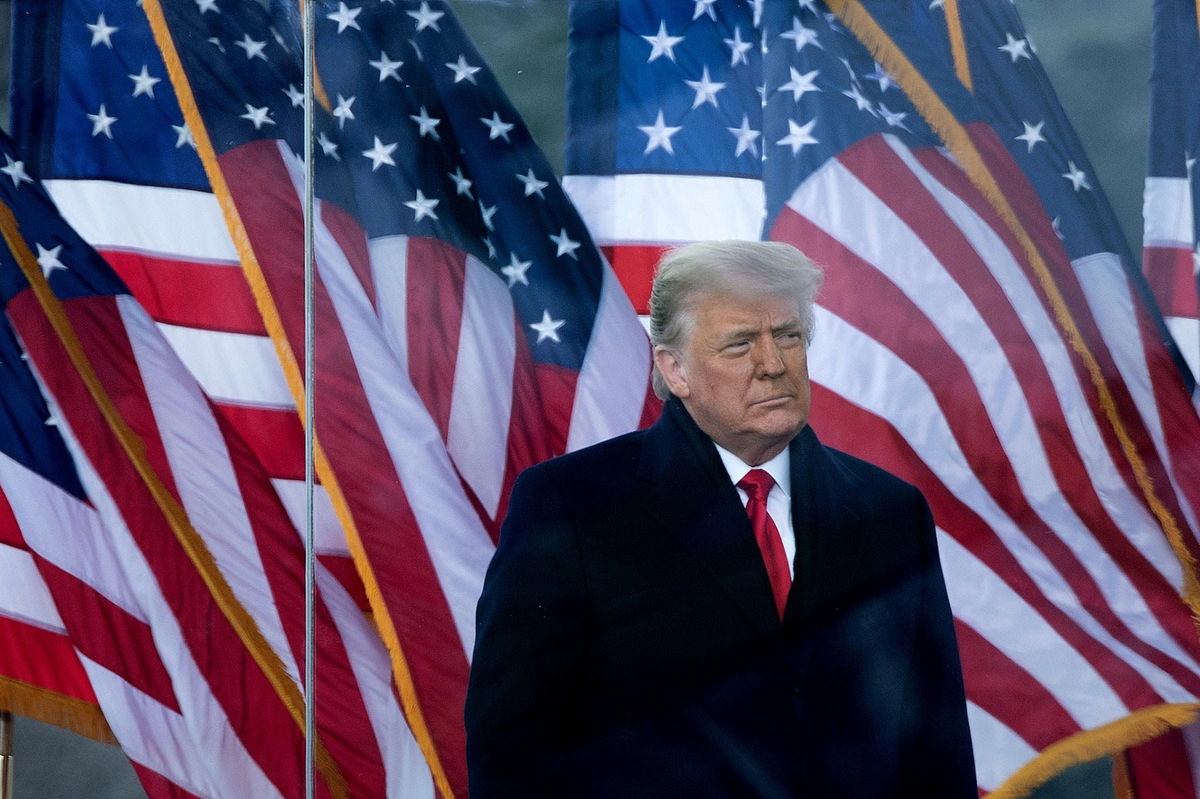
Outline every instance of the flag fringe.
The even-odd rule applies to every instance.
[[[913,64],[859,0],[828,0],[828,4],[840,20],[891,74],[921,115],[944,142],[973,185],[981,192],[1017,240],[1053,310],[1055,319],[1070,345],[1083,364],[1097,393],[1101,409],[1115,435],[1148,507],[1159,524],[1182,568],[1183,583],[1180,599],[1192,613],[1193,621],[1200,625],[1200,582],[1196,570],[1197,564],[1172,513],[1158,496],[1146,466],[1123,422],[1098,362],[1088,346],[1038,247],[1017,215],[964,126]]]
[[[104,744],[119,745],[100,708],[91,702],[62,694],[12,678],[0,676],[0,708],[18,715],[60,728]]]
[[[1126,717],[1094,729],[1082,731],[1053,744],[1012,775],[999,787],[987,795],[985,799],[1021,799],[1068,768],[1103,756],[1116,754],[1131,746],[1148,741],[1172,729],[1185,726],[1195,720],[1200,709],[1200,703],[1164,704],[1141,709]]]
[[[973,94],[974,88],[967,49],[959,11],[958,0],[944,0],[945,17],[951,46],[951,51],[957,76],[965,88]]]
[[[1114,799],[1137,799],[1132,783],[1127,750],[1113,753],[1112,776]]]
[[[198,154],[219,204],[265,327],[274,345],[279,362],[303,423],[305,416],[304,381],[299,363],[288,339],[282,319],[222,171],[158,0],[145,0],[144,7],[186,123],[196,140]],[[329,497],[347,540],[348,547],[365,590],[375,625],[389,653],[394,681],[405,717],[429,768],[441,799],[453,799],[454,794],[424,716],[411,671],[396,629],[351,511],[336,476],[314,430],[314,468]]]

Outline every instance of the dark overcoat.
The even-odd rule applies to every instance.
[[[782,623],[743,507],[713,445],[674,399],[654,426],[544,463],[524,472],[517,483],[478,607],[476,642],[465,716],[472,799],[499,797],[977,797],[961,673],[932,521],[926,502],[914,487],[867,463],[822,445],[807,427],[789,444],[794,529],[797,541],[794,581]]]

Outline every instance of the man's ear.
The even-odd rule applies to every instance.
[[[682,399],[687,398],[690,393],[685,367],[680,354],[676,351],[660,345],[654,348],[654,361],[668,388],[673,395]]]

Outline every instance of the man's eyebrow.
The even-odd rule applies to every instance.
[[[727,342],[743,338],[752,338],[758,335],[760,328],[753,326],[747,326],[742,328],[738,328],[727,332],[719,338],[719,342]],[[786,333],[800,331],[803,326],[801,321],[797,318],[772,327],[771,330],[772,334]]]

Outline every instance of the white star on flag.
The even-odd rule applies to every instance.
[[[390,154],[398,147],[398,142],[384,145],[378,136],[374,136],[374,142],[373,147],[367,150],[363,151],[363,155],[372,161],[372,172],[376,171],[379,167],[385,164],[392,166],[396,165]]]
[[[1028,48],[1028,41],[1025,39],[1017,39],[1010,33],[1006,33],[1006,44],[1002,45],[997,48],[1009,54],[1013,63],[1016,63],[1022,57],[1033,60]]]
[[[808,92],[821,91],[819,87],[815,86],[815,80],[819,74],[819,70],[813,70],[802,75],[793,67],[789,67],[791,80],[779,86],[777,91],[782,92],[787,91],[793,93],[793,101],[799,101],[802,96]]]
[[[42,244],[36,243],[35,245],[38,251],[37,260],[42,269],[44,275],[48,280],[54,269],[68,269],[59,258],[63,245],[58,245],[50,249],[45,248]]]
[[[439,204],[440,200],[433,198],[426,198],[420,189],[417,189],[415,200],[404,202],[403,204],[413,210],[415,215],[414,222],[419,221],[426,216],[430,217],[435,220],[439,220],[433,209]]]
[[[0,168],[0,172],[8,175],[12,180],[14,187],[19,187],[22,182],[33,182],[26,172],[24,162],[20,160],[15,161],[6,153],[5,155],[6,165]]]
[[[565,324],[565,320],[554,320],[550,315],[548,310],[544,310],[543,316],[540,322],[528,325],[538,333],[537,344],[548,338],[557,343],[561,341],[557,331]]]
[[[466,79],[471,83],[476,84],[474,75],[481,70],[481,67],[469,65],[465,60],[464,55],[460,54],[457,61],[452,63],[449,62],[444,65],[454,72],[454,84]]]
[[[461,166],[456,166],[455,171],[447,174],[455,184],[456,190],[456,195],[464,195],[472,199],[471,188],[473,182],[469,179],[462,175]]]
[[[497,138],[503,138],[506,143],[510,141],[508,134],[510,130],[514,127],[514,123],[508,123],[501,120],[498,115],[498,112],[494,111],[491,118],[480,118],[483,123],[489,128],[489,140],[493,140]]]
[[[133,98],[143,94],[147,95],[151,98],[154,98],[154,86],[163,79],[148,75],[148,66],[143,63],[140,73],[127,75],[134,83]]]
[[[108,25],[105,16],[102,12],[98,17],[96,23],[88,23],[87,26],[92,32],[91,47],[95,47],[99,44],[103,44],[112,50],[113,46],[111,39],[112,34],[119,30],[118,27]]]
[[[256,108],[249,104],[245,104],[246,112],[238,117],[251,122],[257,131],[265,124],[274,125],[274,120],[269,117],[269,107],[265,106]]]
[[[96,136],[102,134],[110,139],[114,138],[111,131],[112,124],[118,119],[107,114],[105,104],[101,104],[100,108],[96,114],[87,114],[87,117],[92,120],[93,126],[91,136]]]
[[[890,127],[899,127],[907,131],[909,129],[903,120],[909,115],[905,112],[895,112],[890,110],[886,105],[881,102],[878,106],[878,112]]]
[[[726,83],[711,81],[708,68],[704,65],[701,79],[697,81],[687,80],[683,81],[695,92],[692,108],[694,109],[705,103],[710,103],[714,108],[719,107],[715,95],[726,87]]]
[[[321,147],[323,154],[336,160],[340,161],[340,157],[338,153],[338,144],[329,139],[323,130],[318,136],[317,143]]]
[[[418,33],[427,28],[431,28],[436,32],[441,32],[437,22],[444,14],[444,12],[436,12],[431,10],[427,2],[422,2],[418,10],[407,12],[407,15],[415,19],[417,24],[415,29]]]
[[[194,149],[197,147],[193,136],[186,124],[171,126],[177,135],[177,139],[175,145],[176,149],[186,146],[190,146]]]
[[[854,82],[850,89],[842,92],[843,95],[853,100],[856,105],[858,111],[866,111],[873,116],[877,115],[869,99],[862,94],[861,87]]]
[[[661,147],[669,154],[674,155],[671,137],[681,130],[681,126],[674,127],[665,125],[662,109],[659,109],[654,125],[638,125],[639,130],[648,136],[648,141],[642,155],[646,155]]]
[[[574,251],[581,246],[580,243],[570,239],[564,226],[558,235],[553,234],[549,234],[549,238],[557,245],[556,257],[560,257],[565,254],[570,256],[572,259],[579,260]]]
[[[404,61],[391,61],[387,53],[381,50],[380,57],[378,60],[368,61],[368,64],[379,71],[379,82],[382,82],[389,78],[391,78],[399,82],[398,69],[403,65]]]
[[[494,230],[494,224],[492,220],[497,210],[498,206],[486,206],[480,199],[479,204],[482,220],[485,226],[489,230]]]
[[[674,63],[675,59],[673,51],[674,46],[684,41],[684,36],[672,36],[668,35],[665,24],[665,20],[660,20],[660,26],[657,33],[652,36],[643,35],[642,38],[651,44],[652,49],[646,63],[649,63],[664,55]]]
[[[356,119],[351,108],[356,99],[355,95],[345,99],[340,93],[337,96],[337,102],[336,106],[331,113],[338,121],[339,130],[343,129],[345,121]]]
[[[518,174],[514,176],[524,184],[524,196],[527,197],[535,193],[541,198],[544,199],[543,189],[550,184],[546,181],[541,180],[535,177],[531,166],[525,174]]]
[[[205,12],[212,11],[220,14],[220,9],[218,8],[216,0],[195,0],[199,12],[202,16]]]
[[[896,85],[894,81],[890,75],[882,66],[875,62],[875,70],[863,77],[878,82],[880,94],[884,93],[890,88]]]
[[[739,63],[749,64],[747,53],[753,45],[752,42],[742,41],[740,33],[740,27],[735,26],[734,35],[732,39],[724,39],[723,41],[731,50],[731,58],[730,67],[736,66]]]
[[[756,141],[762,133],[749,127],[748,115],[744,113],[742,122],[740,127],[736,128],[727,128],[737,139],[735,157],[740,156],[743,152],[750,151],[754,157],[758,155],[757,145]]]
[[[429,116],[425,106],[421,106],[419,115],[410,115],[410,119],[417,123],[419,127],[419,136],[423,137],[428,134],[434,141],[440,141],[440,137],[436,130],[436,126],[440,123],[441,119]]]
[[[531,261],[520,261],[516,253],[514,252],[510,254],[510,261],[508,265],[501,267],[500,271],[508,280],[508,287],[512,288],[518,283],[530,285],[526,274],[532,263]]]
[[[1044,120],[1034,125],[1028,122],[1022,121],[1024,129],[1023,133],[1013,138],[1026,142],[1027,146],[1027,152],[1031,153],[1036,143],[1045,143],[1046,141],[1041,132],[1044,125]]]
[[[1085,173],[1076,166],[1073,161],[1068,160],[1068,172],[1061,175],[1072,183],[1074,191],[1078,192],[1081,188],[1090,190],[1091,188]]]
[[[245,52],[247,60],[251,60],[256,57],[266,61],[267,59],[264,53],[267,41],[258,41],[251,38],[247,32],[240,41],[235,42],[235,45],[242,48]]]
[[[302,107],[304,100],[304,93],[289,82],[288,88],[280,90],[288,97],[292,107]]]
[[[803,25],[797,17],[793,17],[793,25],[790,31],[780,34],[781,38],[793,40],[796,52],[800,52],[803,48],[809,44],[813,44],[820,48],[822,47],[818,40],[816,31]]]
[[[717,0],[694,0],[693,21],[706,14],[714,21],[716,20],[714,5]]]
[[[362,8],[351,9],[343,2],[339,2],[339,7],[337,11],[326,15],[327,19],[337,22],[338,26],[337,34],[340,34],[348,28],[361,29],[355,18],[361,13]]]
[[[786,145],[791,147],[792,152],[795,156],[804,145],[819,143],[817,139],[811,136],[811,132],[816,122],[815,118],[801,126],[792,120],[788,119],[789,134],[777,141],[776,145]]]

